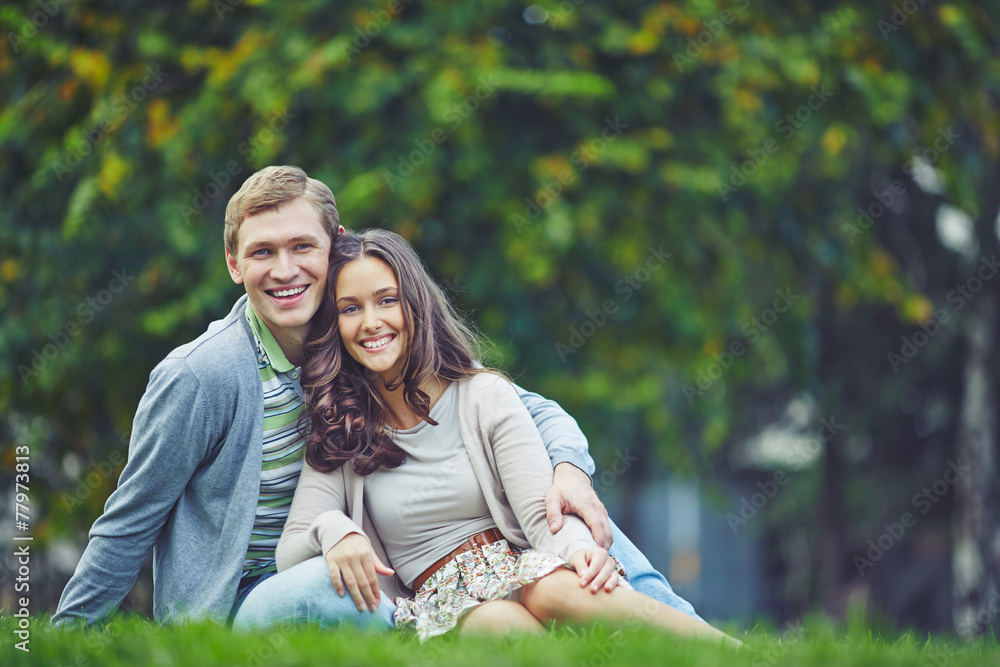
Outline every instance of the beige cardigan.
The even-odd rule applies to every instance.
[[[566,516],[563,528],[553,536],[547,525],[544,497],[552,482],[552,467],[539,433],[511,383],[493,373],[480,373],[459,383],[460,430],[476,476],[494,520],[507,541],[519,547],[531,547],[554,554],[566,560],[579,549],[595,547],[589,528],[576,516]],[[303,469],[285,527],[276,550],[277,569],[282,571],[315,556],[326,553],[348,534],[356,532],[365,536],[382,562],[392,567],[363,503],[364,479],[348,464],[331,473],[321,473],[306,465]],[[397,577],[379,576],[379,586],[390,598],[413,595]]]

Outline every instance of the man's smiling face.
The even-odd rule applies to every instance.
[[[310,323],[325,296],[331,239],[321,223],[317,210],[304,199],[300,198],[282,204],[277,208],[246,217],[239,228],[236,257],[226,253],[228,267],[233,280],[244,285],[249,299],[258,315],[284,349],[287,342],[300,345],[308,335]]]

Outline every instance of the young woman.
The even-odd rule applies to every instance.
[[[589,529],[577,517],[567,517],[563,528],[553,536],[545,521],[544,495],[552,480],[551,465],[535,426],[507,378],[478,366],[474,338],[404,239],[388,231],[373,230],[360,234],[348,232],[338,237],[331,255],[328,303],[319,311],[303,380],[308,399],[310,425],[306,461],[276,554],[279,571],[319,554],[325,555],[337,593],[349,592],[360,609],[376,609],[384,592],[396,597],[396,625],[414,629],[422,641],[457,627],[464,631],[541,631],[550,621],[639,620],[684,635],[732,640],[719,631],[668,606],[632,591],[616,570],[616,562],[593,541]]]

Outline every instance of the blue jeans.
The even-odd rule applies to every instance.
[[[650,562],[620,530],[612,520],[613,543],[610,553],[621,563],[628,577],[629,582],[637,592],[662,602],[685,613],[694,618],[704,621],[695,611],[692,605],[675,593],[665,578],[653,568]]]
[[[376,612],[359,612],[348,592],[341,598],[333,587],[328,567],[323,556],[317,556],[286,570],[262,579],[248,591],[243,591],[238,596],[232,628],[241,633],[285,624],[312,623],[324,628],[333,628],[344,622],[368,629],[390,630],[393,626],[394,603],[383,592]]]

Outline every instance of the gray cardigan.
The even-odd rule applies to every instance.
[[[244,315],[247,298],[241,297],[225,319],[213,322],[199,338],[172,351],[153,371],[133,422],[128,461],[117,486],[90,532],[90,541],[74,574],[64,590],[53,622],[60,625],[79,618],[91,624],[111,614],[130,590],[149,551],[153,549],[154,615],[161,623],[203,617],[226,623],[234,605],[257,506],[261,471],[263,420],[263,397],[253,336]],[[595,469],[584,437],[574,422],[558,405],[526,391],[520,394],[546,443],[552,464],[568,461],[591,475]]]
[[[575,515],[567,515],[559,532],[553,535],[547,525],[544,497],[552,482],[552,474],[543,444],[513,385],[503,378],[490,373],[481,373],[458,383],[459,427],[475,475],[495,523],[509,543],[524,548],[531,546],[567,559],[578,550],[596,546],[589,528]],[[288,519],[276,552],[277,568],[284,570],[317,555],[324,554],[350,533],[357,532],[368,538],[380,560],[392,568],[376,530],[363,503],[365,478],[355,472],[352,465],[348,464],[331,473],[320,473],[308,466],[303,469]],[[411,594],[398,577],[379,576],[379,585],[391,598]]]

